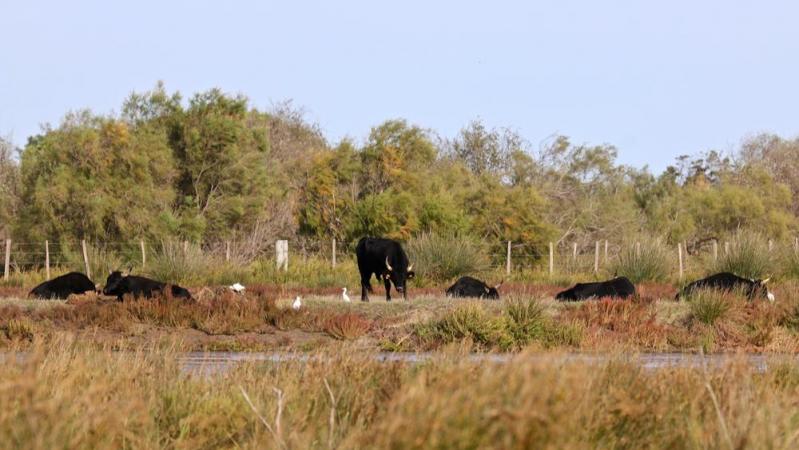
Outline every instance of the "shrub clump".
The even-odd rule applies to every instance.
[[[772,261],[774,256],[769,252],[767,240],[762,235],[752,232],[745,232],[741,231],[735,235],[732,241],[728,252],[722,252],[713,267],[715,272],[730,272],[739,276],[752,279],[756,279],[763,278],[769,275],[773,269]]]
[[[239,266],[220,260],[218,256],[203,252],[199,246],[195,245],[182,246],[175,242],[164,242],[159,250],[147,264],[146,273],[153,278],[173,283],[184,283],[201,282],[209,284],[227,284],[243,280],[247,278],[246,270]]]
[[[489,268],[489,261],[484,243],[471,237],[461,235],[447,236],[434,233],[424,233],[410,240],[407,245],[408,254],[418,276],[431,280],[439,281],[451,279],[462,275],[482,272]]]
[[[459,306],[439,319],[417,326],[416,335],[435,345],[469,340],[482,350],[498,349],[503,350],[520,349],[532,343],[538,343],[547,348],[559,346],[578,346],[582,339],[582,328],[573,324],[562,324],[554,320],[545,313],[544,307],[537,299],[513,299],[506,302],[506,307],[500,315],[491,315],[480,303],[470,303]]]
[[[671,269],[670,261],[673,257],[661,239],[656,239],[637,245],[627,245],[613,261],[610,266],[611,272],[617,276],[624,276],[634,283],[646,281],[657,282],[662,282],[668,279]]]
[[[561,346],[579,346],[582,339],[582,328],[574,324],[563,324],[554,320],[546,314],[544,305],[538,300],[533,298],[523,299],[512,299],[507,300],[505,313],[507,318],[506,322],[509,332],[513,338],[516,347],[521,348],[534,342],[538,343],[547,348]]]
[[[354,340],[366,334],[372,328],[372,321],[359,314],[353,313],[342,313],[334,316],[328,319],[324,325],[324,329],[326,333],[335,338],[341,340]]]
[[[731,294],[712,290],[701,289],[693,292],[687,299],[690,310],[690,317],[695,320],[709,326],[712,326],[722,319],[728,316],[733,306],[733,299]]]
[[[493,317],[487,313],[483,307],[476,303],[467,303],[452,310],[440,319],[421,325],[417,328],[417,334],[424,339],[439,343],[449,343],[470,340],[480,348],[487,349],[498,347],[505,350],[512,346],[512,338],[508,332],[505,322],[502,317]]]
[[[17,340],[32,341],[34,337],[33,326],[29,320],[25,318],[13,318],[8,320],[6,324],[0,328],[9,340]]]
[[[784,278],[789,279],[799,279],[799,251],[793,248],[791,248],[783,253],[781,260],[782,274]]]

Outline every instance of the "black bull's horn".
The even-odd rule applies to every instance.
[[[385,262],[386,267],[388,271],[393,271],[393,269],[389,262],[388,257],[386,257]],[[413,267],[413,264],[410,264],[407,269],[407,272],[411,272]]]

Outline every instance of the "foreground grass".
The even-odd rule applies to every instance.
[[[376,362],[370,352],[345,350],[325,353],[322,358],[273,364],[243,364],[222,375],[194,375],[182,372],[172,351],[115,352],[91,348],[67,340],[53,346],[35,346],[19,361],[0,364],[0,439],[7,448],[49,449],[54,448],[406,448],[561,448],[795,448],[797,436],[795,405],[799,402],[799,369],[794,365],[775,365],[765,373],[757,373],[744,364],[730,364],[708,371],[686,368],[650,371],[619,361],[592,365],[526,358],[522,355],[507,364],[474,363],[456,353],[418,365]]]

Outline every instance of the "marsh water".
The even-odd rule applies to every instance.
[[[670,353],[646,353],[630,355],[612,355],[571,353],[559,354],[472,354],[462,357],[476,363],[485,363],[508,364],[524,360],[556,365],[581,364],[601,364],[613,361],[638,365],[647,370],[656,370],[672,368],[701,368],[713,369],[735,362],[744,362],[757,371],[765,371],[775,364],[799,364],[799,357],[783,355],[743,354],[704,354]],[[287,353],[208,352],[191,352],[181,354],[177,357],[182,370],[191,373],[218,373],[225,372],[242,363],[257,363],[272,364],[291,361],[304,361],[330,357],[317,354]],[[373,357],[378,361],[383,362],[423,363],[439,359],[452,359],[453,355],[445,355],[433,353],[412,353],[380,352]]]
[[[498,354],[490,353],[456,356],[437,353],[419,353],[382,352],[373,354],[377,362],[418,364],[456,358],[465,358],[474,363],[511,364],[521,361],[529,361],[545,364],[558,365],[581,364],[604,364],[612,361],[629,364],[637,365],[646,370],[657,370],[677,368],[715,369],[734,362],[747,364],[757,371],[763,372],[778,364],[799,364],[799,356],[790,355],[740,354],[646,353],[623,355],[569,353],[515,354]],[[189,374],[222,374],[244,363],[269,365],[290,362],[303,362],[337,357],[317,354],[278,352],[269,353],[247,352],[187,352],[177,354],[175,358],[182,371]],[[23,351],[16,353],[0,353],[0,365],[14,361],[22,364],[29,355]]]

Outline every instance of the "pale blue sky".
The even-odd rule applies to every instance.
[[[535,145],[555,133],[568,135],[577,143],[616,144],[622,162],[660,171],[678,155],[711,149],[732,150],[746,137],[765,130],[794,138],[799,132],[799,1],[611,1],[481,2],[459,1],[344,2],[154,1],[0,1],[0,135],[10,135],[20,145],[45,122],[57,123],[66,111],[86,107],[101,113],[116,111],[130,91],[150,89],[159,79],[185,95],[213,87],[247,95],[259,109],[289,98],[305,109],[333,143],[345,135],[361,140],[373,126],[387,119],[401,117],[450,137],[473,118],[480,117],[490,126],[512,126]]]

